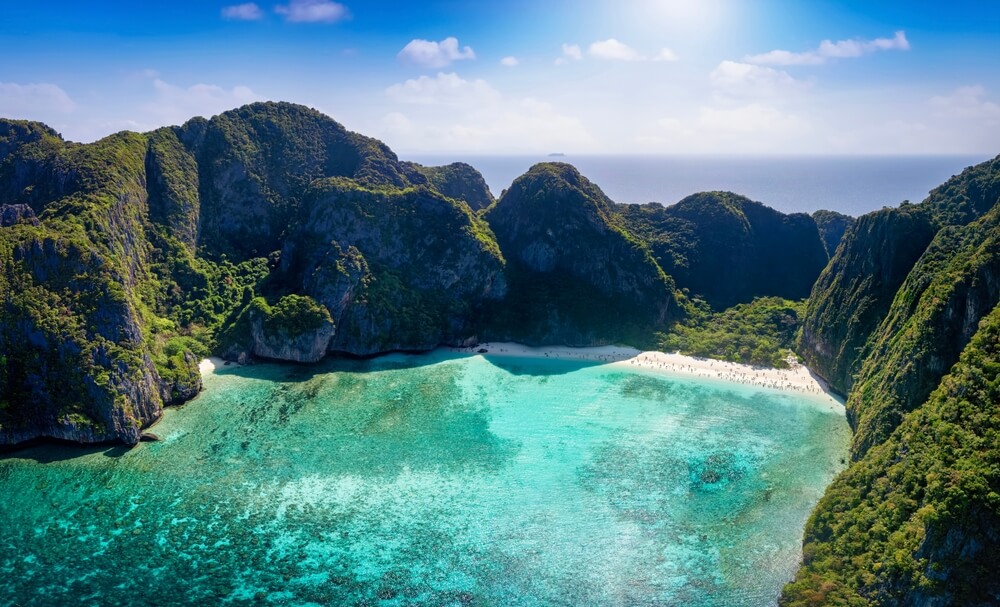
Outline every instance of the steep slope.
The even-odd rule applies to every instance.
[[[992,605],[1000,600],[995,552],[999,541],[997,421],[1000,309],[1000,163],[996,160],[971,167],[932,192],[925,202],[860,217],[814,290],[809,309],[812,334],[801,335],[806,356],[827,355],[814,348],[820,333],[849,358],[851,377],[838,376],[849,388],[848,413],[855,430],[851,467],[835,482],[817,508],[806,531],[805,564],[794,582],[785,589],[784,605]],[[920,248],[907,222],[934,236]],[[865,304],[847,314],[835,309],[853,302]],[[831,365],[831,360],[819,357],[820,365]]]
[[[483,176],[473,167],[465,163],[458,162],[442,166],[424,166],[417,163],[405,162],[400,163],[412,183],[421,183],[418,176],[422,176],[429,186],[445,196],[463,201],[474,211],[484,209],[493,204],[495,200]]]
[[[110,440],[137,443],[141,429],[159,417],[165,394],[169,398],[175,386],[159,376],[153,361],[154,348],[144,323],[149,320],[142,298],[149,276],[147,262],[150,247],[142,237],[142,222],[146,211],[143,167],[147,143],[144,136],[126,133],[112,136],[88,146],[56,146],[44,137],[18,150],[18,158],[7,156],[5,166],[17,165],[28,159],[44,158],[45,172],[56,177],[56,186],[42,184],[41,190],[71,193],[46,205],[38,226],[26,221],[0,229],[0,305],[4,310],[0,338],[0,444],[9,444],[43,436],[90,442]],[[23,197],[38,204],[30,189]],[[184,382],[200,384],[200,376]],[[31,146],[44,146],[43,154]]]
[[[679,316],[673,283],[658,266],[646,247],[623,227],[608,197],[570,165],[561,163],[539,163],[515,181],[498,202],[484,214],[508,263],[509,294],[489,320],[487,334],[495,338],[515,339],[529,343],[559,343],[569,345],[590,345],[624,341],[639,345],[651,339],[652,330]]]
[[[215,116],[211,120],[195,119],[178,129],[178,135],[197,158],[201,207],[199,241],[208,251],[242,259],[263,256],[280,249],[283,230],[295,215],[304,193],[314,179],[326,177],[346,177],[365,184],[403,187],[409,184],[393,153],[381,142],[347,131],[343,126],[317,111],[287,103],[256,103]]]
[[[474,337],[484,304],[505,295],[502,257],[490,229],[462,204],[424,188],[362,188],[346,180],[333,178],[315,182],[308,192],[304,220],[288,241],[281,257],[287,283],[301,285],[302,291],[329,309],[338,328],[329,346],[330,350],[360,355],[400,349],[428,349],[443,343],[459,343]]]
[[[709,302],[714,308],[721,309],[762,296],[777,296],[789,299],[800,299],[807,296],[816,278],[827,263],[828,257],[815,222],[806,214],[783,214],[744,197],[727,192],[707,192],[690,196],[674,205],[665,207],[656,203],[641,205],[618,205],[617,209],[629,229],[649,243],[654,256],[665,272],[674,278],[679,286]]]
[[[979,322],[1000,300],[1000,204],[980,219],[966,226],[952,226],[942,229],[935,237],[897,292],[887,316],[868,341],[862,353],[863,361],[847,405],[849,416],[855,429],[852,452],[855,459],[886,438],[908,412],[922,404],[955,362],[975,331]]]
[[[860,217],[848,231],[832,260],[819,276],[810,296],[798,349],[808,366],[829,381],[831,387],[846,395],[853,385],[853,378],[861,363],[861,350],[870,335],[886,315],[896,292],[933,237],[937,229],[926,208],[909,205],[894,209],[885,209]]]
[[[967,225],[991,210],[1000,198],[1000,157],[967,169],[930,193],[927,199],[918,205],[905,204],[895,209],[885,209],[861,217],[846,233],[840,248],[813,288],[798,350],[812,369],[830,381],[832,386],[846,395],[853,385],[853,377],[860,369],[865,344],[886,316],[900,286],[938,231],[943,227]]]
[[[811,215],[816,224],[827,251],[828,257],[833,257],[845,233],[855,222],[855,218],[840,213],[835,211],[825,210],[818,210]]]
[[[806,561],[793,582],[786,587],[780,604],[787,607],[819,605],[860,605],[983,606],[1000,604],[1000,578],[996,556],[1000,549],[1000,410],[1000,306],[983,319],[960,359],[922,407],[907,416],[885,441],[871,448],[867,455],[834,480],[806,526],[804,552]]]

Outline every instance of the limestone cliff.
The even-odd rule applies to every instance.
[[[569,164],[545,163],[536,165],[517,180],[484,216],[493,230],[508,265],[509,294],[489,320],[488,334],[498,339],[514,339],[531,343],[560,343],[570,345],[592,345],[623,341],[641,344],[648,342],[653,330],[680,316],[673,282],[656,263],[646,245],[625,229],[611,202],[600,190]]]
[[[616,207],[627,227],[649,244],[655,258],[665,272],[676,280],[678,287],[709,302],[714,308],[723,309],[764,296],[777,296],[789,299],[805,298],[829,259],[816,224],[808,215],[797,213],[787,215],[741,196],[727,192],[705,192],[689,196],[671,207],[652,203],[641,205],[623,204]]]

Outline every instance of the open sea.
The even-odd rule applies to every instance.
[[[459,161],[466,162],[480,170],[496,197],[534,163],[550,161],[566,162],[574,165],[614,201],[631,203],[658,202],[670,205],[693,193],[716,190],[732,191],[763,203],[782,212],[812,212],[824,208],[855,216],[908,200],[915,203],[924,200],[928,192],[965,168],[989,159],[985,156],[774,156],[752,157],[718,156],[495,156],[423,155],[401,158],[427,165],[439,165]]]
[[[456,355],[439,351],[422,356],[392,355],[364,361],[329,360],[314,366],[268,365],[222,367],[206,378],[206,389],[194,402],[169,410],[153,430],[164,440],[132,448],[39,446],[0,456],[0,606],[204,605],[538,607],[771,606],[798,566],[804,521],[833,477],[843,469],[850,435],[842,406],[829,398],[580,362]]]

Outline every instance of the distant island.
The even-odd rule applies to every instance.
[[[566,155],[567,154],[556,152],[554,153],[552,153],[548,154],[548,157],[565,157]]]
[[[967,169],[933,191],[926,200],[852,218],[828,211],[786,215],[732,192],[698,192],[671,206],[617,204],[568,163],[537,163],[495,200],[478,171],[463,163],[434,168],[400,161],[388,147],[304,106],[268,101],[146,133],[122,132],[87,145],[65,142],[50,126],[0,118],[0,445],[11,446],[42,438],[135,445],[167,406],[185,403],[202,390],[199,361],[210,354],[245,364],[260,359],[313,363],[329,355],[365,356],[505,340],[529,345],[596,346],[620,344],[774,367],[784,366],[793,351],[844,397],[854,435],[849,468],[831,484],[805,527],[803,567],[781,597],[780,605],[987,605],[1000,603],[996,556],[1000,551],[1000,382],[1000,158]]]

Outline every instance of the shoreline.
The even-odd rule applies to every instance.
[[[826,382],[801,363],[791,361],[788,369],[768,368],[680,354],[655,351],[643,351],[627,346],[606,346],[584,347],[548,346],[537,348],[511,342],[490,342],[467,348],[446,348],[451,352],[487,356],[538,358],[592,362],[623,368],[647,370],[662,374],[710,379],[774,390],[829,398],[842,405],[842,400],[830,391]]]
[[[830,391],[826,382],[801,363],[791,361],[788,369],[768,368],[680,354],[655,351],[644,351],[628,346],[598,346],[584,347],[552,346],[534,347],[512,342],[488,342],[469,347],[455,347],[441,346],[436,350],[471,356],[550,359],[604,364],[624,369],[642,370],[670,376],[695,377],[817,397],[824,397],[842,406],[843,400]],[[202,375],[208,375],[229,363],[218,357],[210,357],[201,360],[198,365]]]

